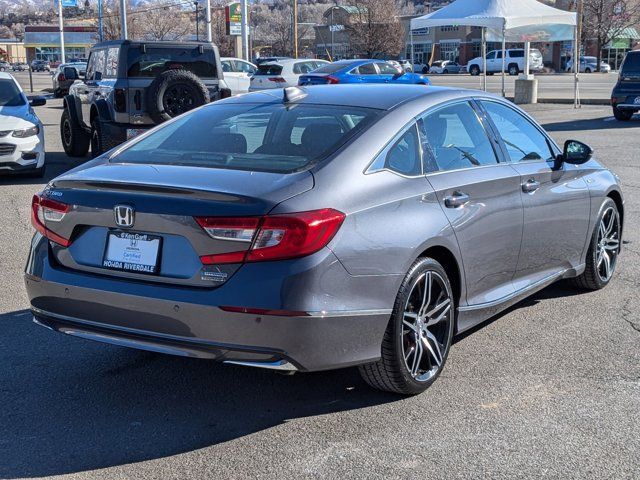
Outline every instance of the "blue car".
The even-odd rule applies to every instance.
[[[401,68],[383,60],[365,59],[358,60],[343,60],[328,64],[309,73],[299,77],[298,85],[303,86],[327,84],[344,84],[377,83],[417,84],[430,85],[428,76],[406,72]]]

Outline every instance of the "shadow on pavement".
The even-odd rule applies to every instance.
[[[401,397],[373,391],[361,380],[356,369],[290,376],[254,369],[220,365],[212,362],[167,356],[80,340],[51,332],[32,323],[29,312],[24,310],[0,315],[0,403],[0,478],[36,477],[80,472],[165,457],[225,442],[276,426],[292,419],[368,407],[372,405],[401,400]]]
[[[544,129],[549,132],[576,131],[601,130],[613,129],[640,128],[640,119],[636,116],[631,121],[625,122],[615,120],[613,117],[607,117],[596,119],[571,120],[562,122],[540,124]]]
[[[33,185],[46,184],[52,179],[77,166],[90,160],[90,156],[79,158],[73,158],[69,157],[63,152],[53,152],[47,151],[45,159],[46,170],[44,177],[40,178],[30,176],[26,173],[4,175],[0,176],[0,185],[8,184],[13,185]]]

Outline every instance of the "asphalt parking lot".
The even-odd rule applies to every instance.
[[[603,291],[582,294],[561,284],[550,287],[456,340],[443,375],[426,393],[409,399],[375,392],[367,387],[354,369],[323,373],[283,376],[270,372],[160,355],[90,342],[57,334],[32,324],[21,276],[32,232],[29,220],[30,197],[42,188],[45,181],[80,163],[64,155],[57,130],[62,101],[54,100],[37,110],[46,127],[47,179],[0,178],[0,204],[5,206],[0,225],[0,479],[49,477],[126,479],[131,478],[329,478],[593,478],[640,479],[640,295],[640,167],[637,154],[640,118],[624,125],[612,120],[609,107],[587,106],[577,111],[568,106],[538,105],[527,108],[561,143],[569,137],[589,142],[602,162],[620,175],[626,197],[625,245],[613,283]]]

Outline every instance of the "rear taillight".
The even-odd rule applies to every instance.
[[[35,229],[48,239],[67,248],[71,243],[71,241],[53,232],[46,227],[46,222],[60,222],[72,206],[37,195],[34,195],[32,200],[31,219],[33,225]]]
[[[59,82],[61,82],[66,80],[66,78],[63,73],[60,73],[57,78]]]
[[[240,218],[196,217],[196,221],[214,239],[251,243],[248,249],[226,253],[202,256],[201,260],[204,265],[216,264],[270,261],[302,257],[316,252],[328,244],[340,227],[346,215],[331,208],[312,211],[281,215],[265,216],[261,218],[253,217]]]
[[[330,84],[337,84],[339,83],[339,79],[333,76],[328,76],[327,79],[327,83]]]
[[[273,82],[280,83],[286,83],[286,81],[284,78],[280,77],[269,77],[268,80]]]

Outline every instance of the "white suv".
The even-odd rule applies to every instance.
[[[505,70],[511,75],[517,75],[525,70],[525,64],[524,49],[506,49],[505,66]],[[486,58],[487,68],[487,74],[498,73],[502,71],[502,50],[489,51]],[[530,49],[530,71],[541,71],[543,68],[543,60],[541,52],[537,49]],[[482,72],[483,66],[482,57],[477,57],[467,63],[467,71],[472,75],[478,75]]]

